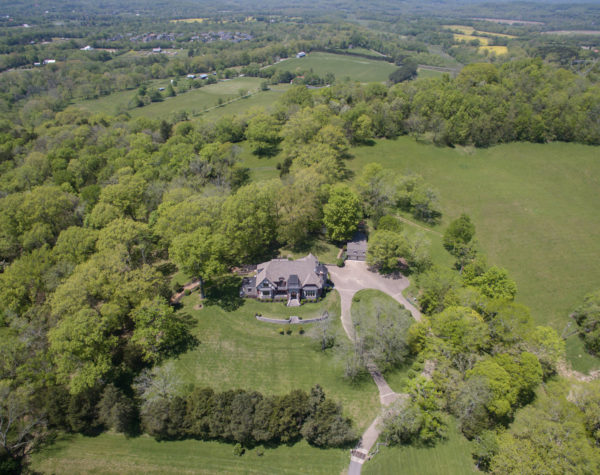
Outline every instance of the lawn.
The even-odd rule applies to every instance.
[[[487,51],[490,53],[494,53],[497,55],[504,55],[508,53],[508,48],[505,46],[480,46],[477,50],[481,53]]]
[[[336,54],[317,52],[307,54],[305,58],[294,58],[282,61],[271,67],[280,70],[286,70],[291,72],[312,70],[315,73],[323,77],[328,72],[333,73],[338,81],[347,78],[361,82],[382,82],[388,80],[389,74],[398,69],[396,65],[383,61],[371,60],[353,55]]]
[[[341,338],[346,338],[341,327],[338,293],[332,290],[321,303],[309,303],[297,308],[288,308],[282,303],[268,303],[247,299],[241,300],[241,306],[234,311],[227,311],[218,306],[206,306],[201,310],[193,310],[199,299],[197,292],[183,299],[183,311],[195,317],[198,323],[194,331],[200,343],[196,348],[180,356],[174,363],[183,381],[212,387],[217,390],[238,388],[258,390],[266,394],[282,394],[297,388],[308,390],[316,384],[320,384],[328,396],[342,403],[347,414],[352,417],[360,430],[365,429],[377,414],[379,407],[376,387],[370,379],[353,386],[343,378],[343,362],[330,350],[322,352],[317,342],[310,337],[311,327],[318,324],[303,325],[306,334],[299,334],[299,326],[292,326],[292,335],[282,335],[278,333],[282,326],[258,321],[254,317],[256,313],[273,318],[285,319],[293,315],[305,318],[321,315],[325,309],[329,312],[331,324]]]
[[[540,144],[516,143],[483,149],[438,147],[418,142],[408,136],[392,141],[378,141],[375,146],[352,149],[355,158],[347,163],[355,171],[376,160],[385,167],[406,173],[413,172],[422,175],[427,182],[438,190],[444,215],[441,225],[433,229],[440,233],[447,223],[464,212],[470,215],[477,227],[477,238],[490,263],[507,268],[517,283],[519,291],[517,300],[529,306],[536,322],[553,326],[560,334],[569,321],[568,315],[581,301],[584,295],[600,287],[600,268],[597,264],[597,257],[600,253],[600,164],[597,147],[563,143]],[[574,368],[584,370],[600,366],[600,360],[586,357],[578,340],[572,337],[568,343],[570,360]],[[429,237],[441,253],[434,233]]]
[[[233,445],[217,442],[205,442],[193,440],[158,442],[148,436],[128,438],[120,434],[105,433],[97,437],[66,436],[49,447],[34,454],[32,458],[32,468],[36,473],[51,474],[65,473],[74,474],[90,473],[97,474],[216,474],[244,473],[251,474],[275,473],[280,474],[325,474],[340,473],[347,465],[349,460],[348,451],[341,449],[332,449],[324,450],[312,447],[303,441],[291,446],[282,445],[276,448],[265,449],[264,455],[258,456],[255,449],[247,451],[242,457],[233,456]]]
[[[435,70],[422,68],[418,68],[417,72],[418,74],[418,78],[439,78],[444,74],[446,74],[444,72]]]
[[[394,447],[381,446],[380,451],[372,460],[363,465],[362,473],[366,475],[372,474],[383,475],[395,475],[399,473],[406,475],[466,475],[475,473],[471,456],[471,445],[456,428],[455,424],[451,424],[448,439],[432,447],[418,447],[414,446]]]

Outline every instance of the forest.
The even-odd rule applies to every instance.
[[[498,15],[499,5],[442,2],[420,11],[416,1],[382,15],[389,2],[376,2],[365,12],[354,2],[341,2],[329,16],[319,16],[327,1],[302,9],[290,3],[248,2],[230,14],[202,2],[114,3],[73,2],[76,8],[40,1],[34,15],[24,0],[10,6],[0,24],[0,306],[0,473],[28,473],[31,456],[65,434],[95,435],[108,431],[165,440],[214,440],[233,445],[236,457],[251,449],[305,442],[316,448],[352,448],[361,434],[350,410],[316,382],[308,388],[292,387],[285,393],[266,393],[247,387],[225,390],[205,384],[176,384],[172,361],[205,343],[195,332],[198,320],[172,298],[185,281],[199,280],[202,294],[219,293],[219,282],[239,279],[232,271],[282,255],[283,249],[303,253],[322,243],[342,249],[358,228],[369,230],[368,265],[382,274],[404,273],[412,280],[423,320],[405,325],[402,313],[387,314],[371,325],[372,311],[364,308],[355,342],[342,342],[338,334],[323,334],[315,352],[334,348],[343,361],[343,382],[349,389],[369,377],[368,364],[375,361],[383,373],[406,370],[406,395],[384,413],[381,440],[392,446],[434,447],[446,439],[453,423],[472,446],[473,465],[490,473],[593,473],[600,470],[599,381],[571,383],[560,374],[565,360],[564,334],[534,321],[528,308],[517,301],[518,287],[505,268],[487,259],[470,216],[445,216],[444,197],[417,172],[400,172],[372,162],[356,172],[351,165],[356,149],[405,136],[433,147],[480,149],[513,142],[571,142],[596,147],[600,144],[600,70],[596,36],[560,37],[541,33],[554,28],[590,30],[599,12],[596,6],[572,5],[559,22],[554,5],[537,14],[533,4],[508,4],[509,11],[540,24],[510,25],[477,21],[462,12],[473,7],[478,16]],[[224,111],[218,118],[181,112],[133,117],[132,112],[241,77],[261,79],[256,95],[283,88],[272,104],[229,114],[221,98],[215,107]],[[301,50],[388,62],[395,69],[386,82],[359,82],[339,74],[285,66]],[[571,315],[588,353],[600,352],[600,299],[597,292],[587,295]],[[126,92],[132,99],[113,114],[90,112],[84,102]],[[407,222],[439,230],[445,254],[441,261],[425,235],[409,231]],[[248,163],[275,160],[278,176],[258,180]],[[456,41],[456,22],[486,33],[469,43]],[[488,53],[478,38],[507,48],[507,54]],[[205,81],[187,76],[206,73]]]

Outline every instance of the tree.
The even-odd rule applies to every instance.
[[[386,209],[391,203],[391,194],[385,179],[388,174],[378,163],[372,163],[365,166],[359,175],[356,186],[363,203],[364,210],[366,215],[372,217],[377,223],[380,217],[384,214]]]
[[[535,404],[527,407],[518,412],[510,429],[498,437],[497,454],[491,459],[490,470],[494,474],[507,473],[537,474],[542,473],[597,473],[600,469],[600,455],[587,436],[581,414],[575,406],[566,399],[564,390],[556,386],[561,383],[554,383],[547,388],[546,393],[541,392]]]
[[[130,434],[134,431],[137,413],[135,405],[132,399],[128,398],[123,392],[111,383],[105,387],[97,406],[98,416],[98,420],[107,428],[120,432]]]
[[[393,231],[381,230],[377,230],[372,234],[368,244],[367,260],[367,264],[371,267],[378,269],[381,273],[391,273],[399,270],[399,258],[407,255],[407,250],[408,246],[404,236]]]
[[[513,301],[517,292],[517,287],[515,281],[509,278],[506,270],[494,266],[490,268],[482,275],[474,278],[469,284],[479,289],[484,296],[494,299]]]
[[[460,217],[450,223],[443,236],[443,244],[447,251],[455,257],[456,257],[461,271],[466,263],[473,257],[473,250],[472,241],[475,234],[475,227],[468,216],[463,213]]]
[[[587,350],[594,354],[600,354],[600,291],[596,291],[585,296],[582,304],[574,311],[572,316],[576,322],[579,328],[579,335],[583,340]]]
[[[280,140],[279,135],[279,125],[273,117],[265,113],[259,113],[248,121],[248,125],[245,133],[253,152],[258,155],[265,155],[272,154]]]
[[[329,237],[335,241],[343,241],[348,239],[353,235],[357,228],[361,215],[361,207],[359,198],[347,185],[341,184],[337,184],[332,187],[328,201],[323,210],[324,215],[323,221],[328,231]]]

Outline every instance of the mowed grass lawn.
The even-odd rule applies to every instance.
[[[105,433],[97,437],[69,436],[34,454],[32,458],[32,468],[36,473],[49,474],[232,474],[339,474],[349,463],[348,451],[343,449],[332,449],[324,450],[312,447],[303,441],[290,446],[284,445],[272,449],[266,448],[263,456],[258,456],[255,449],[249,450],[241,457],[233,455],[233,445],[217,442],[207,442],[191,440],[158,442],[148,436],[128,438],[120,434]]]
[[[394,447],[380,446],[380,451],[374,458],[363,465],[362,474],[367,475],[396,475],[400,473],[404,475],[467,475],[476,473],[471,455],[471,444],[457,429],[454,423],[449,428],[448,439],[437,444],[433,447],[418,447],[414,446]]]
[[[365,82],[380,82],[387,81],[390,74],[398,68],[395,65],[384,61],[372,60],[354,55],[337,54],[317,52],[309,53],[303,58],[293,58],[282,61],[271,67],[280,70],[293,72],[311,70],[318,75],[323,76],[327,73],[333,73],[337,81],[349,78],[354,81]]]
[[[269,303],[246,299],[237,310],[228,312],[217,306],[206,306],[200,310],[193,309],[200,297],[195,293],[183,299],[184,306],[183,311],[197,318],[195,333],[200,343],[196,348],[180,356],[174,363],[183,381],[220,390],[240,388],[260,391],[266,394],[283,394],[297,388],[307,390],[319,383],[328,396],[342,403],[345,411],[353,420],[361,431],[368,426],[377,414],[379,407],[378,394],[375,384],[369,379],[357,385],[350,384],[343,377],[343,362],[329,350],[322,352],[318,343],[309,336],[314,324],[302,325],[306,333],[300,335],[298,326],[291,325],[292,335],[280,335],[279,329],[286,326],[257,321],[254,314],[259,313],[267,317],[282,319],[295,315],[305,319],[321,315],[325,309],[329,312],[332,327],[338,332],[338,338],[347,338],[341,329],[339,295],[332,290],[322,302],[289,309],[284,303]]]
[[[542,144],[516,143],[483,149],[445,148],[419,143],[408,136],[391,141],[378,141],[375,146],[352,149],[355,158],[347,163],[356,172],[369,162],[380,162],[384,167],[407,173],[418,173],[439,192],[443,213],[442,223],[434,229],[441,233],[447,224],[464,212],[470,215],[476,226],[478,240],[490,263],[507,268],[517,283],[519,292],[517,300],[530,307],[535,320],[541,324],[549,324],[561,333],[570,320],[568,316],[588,292],[600,288],[600,268],[598,261],[600,250],[600,164],[598,147],[561,143]],[[587,370],[600,365],[598,360],[586,356],[578,339],[574,337],[568,340],[568,355],[575,369]],[[435,244],[438,238],[430,237]]]

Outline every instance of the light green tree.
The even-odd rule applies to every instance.
[[[356,230],[360,219],[362,215],[360,201],[358,197],[347,185],[341,184],[337,184],[332,187],[329,199],[323,210],[324,214],[323,221],[328,231],[329,237],[335,241],[341,241],[349,239]]]

